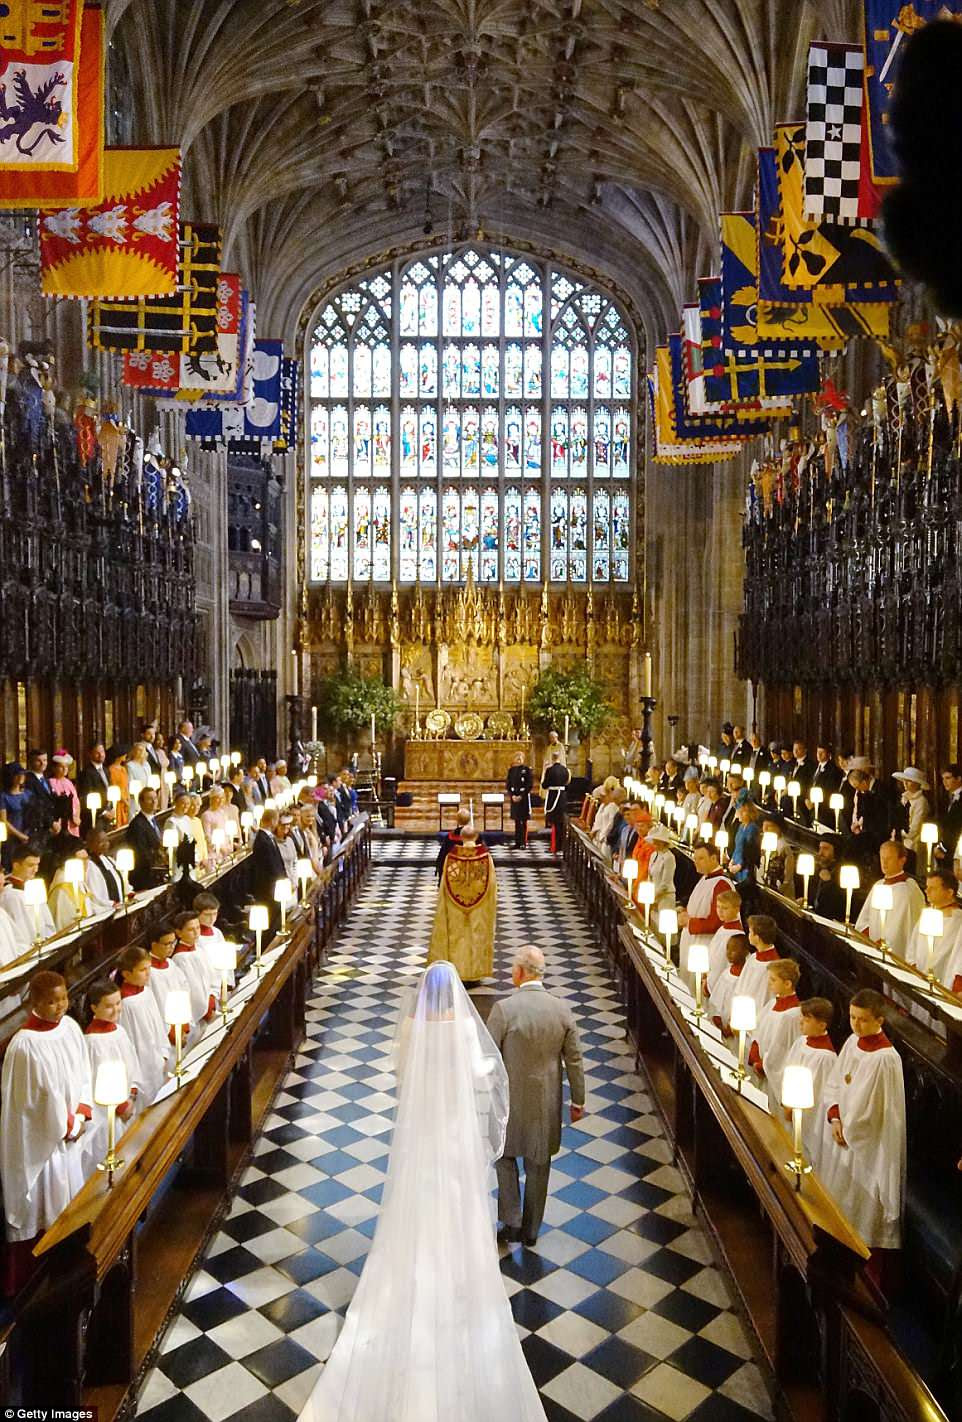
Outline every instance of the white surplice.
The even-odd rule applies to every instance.
[[[906,1167],[906,1130],[903,1073],[900,1057],[891,1043],[866,1050],[854,1034],[847,1039],[837,1057],[829,1089],[830,1107],[837,1105],[847,1146],[841,1147],[833,1139],[823,1170],[823,1182],[845,1215],[870,1248],[899,1248]]]
[[[836,1066],[836,1054],[830,1038],[826,1035],[818,1038],[797,1037],[786,1056],[783,1066],[794,1065],[804,1066],[811,1071],[813,1079],[814,1109],[803,1112],[802,1127],[803,1148],[817,1175],[822,1178],[825,1161],[835,1146],[827,1113],[833,1102],[828,1098]]]
[[[36,941],[37,931],[36,910],[24,900],[22,889],[15,886],[9,879],[0,892],[0,907],[7,915],[13,926],[14,934],[20,947],[20,953],[27,952]],[[56,931],[54,920],[45,902],[40,907],[40,935],[43,940],[53,936]]]
[[[918,884],[903,874],[892,878],[878,881],[888,883],[892,890],[893,908],[886,913],[884,936],[886,944],[897,955],[904,958],[911,933],[917,922],[925,903],[924,897]],[[870,889],[856,922],[855,929],[866,934],[876,943],[881,942],[883,936],[880,912],[872,906],[872,889]]]
[[[937,980],[945,982],[948,967],[962,941],[962,907],[955,905],[943,911],[943,936],[933,939],[933,955],[932,970]],[[919,925],[916,921],[909,936],[904,956],[907,962],[914,964],[923,973],[928,972],[928,941],[919,931]],[[886,924],[886,940],[888,941],[888,924]],[[951,987],[951,979],[945,984]]]
[[[144,1106],[150,1105],[166,1078],[168,1059],[173,1051],[170,1045],[167,1028],[153,993],[146,989],[131,991],[122,989],[123,996],[121,1020],[136,1052]]]
[[[801,1010],[797,997],[793,995],[790,999],[774,999],[764,1005],[759,1014],[753,1045],[757,1048],[764,1074],[765,1086],[772,1112],[777,1115],[781,1109],[781,1088],[785,1062],[800,1033],[800,1020]]]

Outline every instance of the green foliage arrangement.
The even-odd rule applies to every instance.
[[[585,737],[601,730],[615,715],[610,705],[606,685],[583,668],[566,671],[550,668],[540,674],[532,690],[527,710],[530,720],[536,727],[546,730],[554,729],[562,734],[565,715],[569,717],[569,730]]]
[[[318,690],[318,705],[320,716],[326,727],[332,731],[360,729],[369,726],[371,715],[375,716],[379,732],[392,729],[401,708],[400,703],[392,688],[376,678],[363,678],[350,671],[324,679]]]

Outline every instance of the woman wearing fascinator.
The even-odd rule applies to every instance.
[[[521,1348],[500,1272],[492,1198],[493,1166],[503,1150],[508,1112],[508,1080],[500,1055],[450,961],[437,961],[427,969],[412,1001],[402,1010],[396,1045],[398,1108],[382,1207],[371,1249],[337,1343],[298,1422],[546,1422],[545,1415]]]

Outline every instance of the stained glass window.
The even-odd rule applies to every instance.
[[[472,574],[484,583],[628,582],[631,570],[633,471],[637,457],[635,346],[630,324],[611,296],[548,263],[502,251],[468,247],[394,264],[331,297],[317,314],[309,351],[309,573],[312,581],[457,582]]]

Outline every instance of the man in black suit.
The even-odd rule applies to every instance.
[[[268,906],[273,915],[279,911],[274,898],[274,888],[277,881],[287,876],[286,867],[275,835],[280,813],[272,807],[264,810],[258,830],[254,838],[251,855],[251,889],[256,902]]]
[[[127,827],[125,841],[134,852],[135,864],[130,876],[130,882],[135,891],[151,888],[162,882],[165,876],[164,855],[161,830],[155,817],[157,808],[157,791],[145,786],[138,798],[139,810]]]
[[[817,786],[822,789],[825,808],[827,809],[829,796],[837,792],[842,781],[843,776],[833,757],[831,748],[823,743],[816,746],[815,766],[810,788]]]
[[[796,738],[793,743],[792,748],[793,761],[787,773],[788,780],[798,782],[803,798],[807,797],[815,772],[815,765],[809,757],[806,744],[803,740]]]
[[[268,774],[267,761],[262,757],[256,761],[256,776],[255,783],[261,796],[261,803],[265,803],[268,798],[271,798],[270,779]]]
[[[317,803],[317,814],[321,834],[332,845],[342,837],[334,800],[333,792],[330,786],[323,786],[321,792],[322,797]]]
[[[751,763],[752,747],[745,735],[744,727],[736,724],[733,728],[733,743],[729,758],[732,764],[744,766]]]
[[[103,742],[96,742],[88,747],[86,762],[77,778],[76,788],[83,807],[86,796],[91,793],[100,793],[102,802],[102,806],[106,806],[106,793],[110,780],[105,767],[106,751]]]
[[[941,772],[942,784],[948,798],[946,807],[939,819],[939,841],[934,850],[935,856],[950,866],[956,855],[956,848],[962,832],[962,766],[956,763],[950,763]]]
[[[190,720],[185,719],[179,724],[177,732],[181,742],[181,751],[184,760],[184,764],[193,767],[199,759],[199,754],[196,746],[193,741],[194,726]]]
[[[873,779],[870,768],[857,768],[849,771],[848,780],[854,792],[853,804],[850,825],[853,851],[862,859],[875,859],[880,846],[889,836],[891,825],[888,808],[882,796],[873,786]],[[869,763],[863,758],[856,758],[866,767]]]

